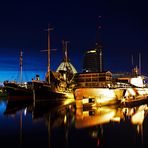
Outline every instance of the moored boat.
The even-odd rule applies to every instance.
[[[27,82],[28,83],[20,84],[18,83],[5,81],[4,84],[4,89],[6,90],[7,94],[7,98],[9,101],[13,101],[20,100],[18,101],[28,100],[32,100],[33,98],[33,94],[31,86],[31,83]]]
[[[113,82],[112,77],[110,71],[105,73],[85,73],[79,74],[77,79],[78,85],[78,86],[75,90],[74,95],[75,93],[76,105],[79,109],[80,108],[84,106],[95,106],[110,105],[118,103],[125,104],[136,104],[144,102],[148,102],[148,86],[145,82],[145,77],[143,76],[131,76],[119,78],[114,81]]]
[[[76,107],[79,108],[86,106],[95,106],[112,105],[118,103],[119,103],[120,99],[123,95],[124,93],[124,89],[116,88],[117,89],[111,88],[79,88],[75,90]]]
[[[20,74],[19,80],[18,82],[14,81],[9,81],[7,80],[3,82],[5,91],[6,89],[7,97],[8,101],[14,101],[18,100],[16,101],[32,100],[33,98],[32,87],[32,83],[30,82],[23,82],[22,77],[23,69],[22,71],[22,66],[23,62],[22,64],[23,58],[22,56],[23,54],[21,49],[20,54],[20,64],[19,62],[20,68],[20,72],[19,70]]]
[[[138,105],[144,103],[148,103],[148,87],[146,83],[144,83],[144,76],[137,76],[133,77],[129,77],[128,79],[128,83],[132,84],[131,85],[130,87],[126,88],[125,89],[125,93],[124,95],[121,99],[121,105],[125,106],[129,106]]]
[[[58,87],[57,85],[59,84],[52,84],[54,85],[49,84],[46,82],[33,81],[32,83],[33,91],[32,89],[33,93],[33,98],[34,96],[35,100],[47,100],[56,101],[56,99],[57,97],[64,98],[67,96],[65,95],[69,93],[66,91],[65,90],[65,94],[63,90],[62,91],[58,90],[57,91]],[[55,80],[52,82],[54,83],[57,81]],[[52,98],[54,99],[51,99]]]
[[[109,71],[106,72],[102,72],[82,73],[78,74],[77,79],[77,86],[74,92],[75,97],[76,101],[76,107],[79,108],[83,107],[84,106],[95,106],[110,105],[118,103],[121,97],[124,95],[125,91],[123,88],[115,88],[112,82],[112,73]]]
[[[58,68],[56,72],[51,71],[50,66],[50,32],[51,28],[48,28],[48,62],[47,71],[45,79],[45,81],[41,82],[40,81],[36,82],[33,82],[33,97],[34,101],[40,101],[47,100],[59,102],[60,101],[66,100],[67,101],[71,101],[71,99],[74,101],[73,89],[72,84],[73,84],[72,79],[74,74],[73,71],[74,67],[72,65],[69,61],[67,54],[67,42],[63,41],[64,58],[62,63]],[[60,68],[61,67],[63,68]]]

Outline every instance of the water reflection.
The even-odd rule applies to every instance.
[[[108,106],[96,107],[86,110],[82,109],[84,108],[76,109],[76,123],[75,121],[76,128],[83,128],[91,126],[94,126],[100,124],[105,124],[109,122],[119,122],[124,121],[125,123],[128,119],[132,124],[142,124],[144,120],[145,113],[148,109],[147,104],[145,104],[143,105],[130,108],[125,108],[127,107],[121,108],[117,106]]]
[[[83,147],[107,147],[111,145],[115,147],[116,146],[122,146],[120,145],[128,146],[132,145],[139,146],[147,146],[146,138],[148,134],[147,130],[147,124],[148,120],[147,116],[148,108],[147,104],[143,104],[139,106],[131,107],[107,106],[87,108],[80,108],[82,109],[75,108],[75,103],[71,103],[66,105],[62,104],[55,103],[48,101],[41,101],[33,102],[30,101],[26,102],[6,102],[6,109],[4,106],[3,116],[6,117],[4,123],[15,124],[14,129],[11,134],[11,136],[15,134],[17,128],[19,131],[19,136],[13,137],[19,141],[13,144],[14,148],[19,146],[24,147],[34,147],[57,148],[62,147],[73,148],[82,146]],[[14,121],[9,122],[12,117]],[[7,128],[7,132],[10,133],[11,132]],[[14,123],[15,120],[18,123]]]
[[[87,110],[83,110],[83,108],[80,108],[76,109],[76,120],[75,124],[76,128],[83,128],[91,126],[95,126],[95,125],[108,123],[113,117],[115,117],[117,110],[116,106],[109,106],[111,107],[103,106],[105,107],[92,108]]]
[[[26,146],[23,141],[23,133],[23,121],[25,121],[21,118],[25,118],[22,116],[28,116],[26,115],[31,114],[31,118],[32,122],[33,125],[45,123],[44,124],[47,131],[46,137],[41,133],[41,137],[40,141],[43,137],[46,139],[46,143],[45,143],[41,145],[37,145],[36,147],[60,147],[58,146],[67,147],[68,143],[68,129],[74,117],[75,108],[73,107],[76,106],[72,103],[67,105],[66,106],[64,102],[62,105],[60,101],[60,103],[55,103],[48,101],[42,101],[32,102],[30,101],[26,102],[22,101],[18,102],[10,101],[11,102],[7,102],[7,105],[5,110],[4,113],[5,116],[10,117],[17,118],[19,115],[20,129],[20,146],[22,147],[26,147]],[[42,132],[42,130],[43,129],[38,129],[41,130],[40,132]]]
[[[116,141],[115,142],[113,137],[109,138],[112,139],[109,143],[115,146],[119,144],[119,140],[121,144],[129,145],[138,144],[142,145],[144,144],[143,133],[143,124],[148,112],[148,108],[147,104],[143,104],[143,105],[130,108],[123,107],[123,108],[116,106],[112,106],[96,107],[89,109],[76,109],[75,127],[78,129],[90,129],[92,138],[96,138],[96,145],[99,146],[109,146],[109,144],[105,142],[106,143],[100,143],[103,142],[102,138],[107,136],[105,135],[104,134],[104,129],[106,130],[105,133],[109,131],[108,127],[112,128],[111,131],[114,132],[111,136],[115,136]],[[131,131],[134,137],[135,135],[135,140],[128,135]],[[121,126],[122,130],[120,129],[122,133],[118,134],[117,127],[119,130],[119,126]],[[115,131],[121,138],[117,137],[116,138]],[[125,132],[124,130],[125,127]]]

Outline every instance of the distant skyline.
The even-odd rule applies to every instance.
[[[51,48],[58,49],[51,52],[51,70],[55,71],[61,61],[63,56],[62,49],[62,40],[66,40],[70,41],[68,54],[72,63],[78,72],[82,71],[83,58],[85,51],[91,49],[95,48],[96,40],[101,40],[103,44],[103,49],[104,69],[113,72],[118,72],[131,71],[132,62],[131,61],[131,55],[133,55],[135,65],[138,65],[138,54],[141,53],[142,61],[142,74],[148,75],[147,61],[148,43],[148,16],[147,1],[129,0],[111,0],[86,0],[88,1],[80,0],[74,0],[70,1],[66,0],[35,0],[16,1],[6,0],[0,2],[0,21],[1,19],[0,28],[0,73],[8,71],[8,77],[8,79],[10,74],[9,71],[19,70],[19,53],[21,48],[23,52],[23,69],[26,71],[33,71],[29,75],[31,80],[32,74],[36,71],[41,71],[41,73],[45,73],[47,69],[47,54],[40,51],[40,50],[47,49],[47,32],[45,31],[49,25],[55,29],[51,33]],[[101,31],[99,35],[97,35],[98,26],[101,26]],[[7,77],[1,74],[0,75],[0,81]],[[98,17],[101,16],[101,19]]]

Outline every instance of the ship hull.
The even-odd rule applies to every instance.
[[[102,88],[77,88],[75,91],[75,93],[76,107],[79,108],[86,106],[95,106],[112,105],[118,103],[121,98],[122,96],[123,98],[124,92],[126,90],[122,89],[118,89]]]
[[[56,91],[55,89],[51,88],[52,87],[48,84],[44,83],[40,83],[40,84],[37,83],[33,85],[33,97],[34,101],[49,101],[53,103],[58,103],[56,102],[63,104],[65,104],[69,102],[69,103],[75,101],[74,98],[74,96],[72,92],[64,92]]]
[[[8,83],[6,84],[5,85],[5,89],[7,93],[7,97],[8,101],[20,101],[31,100],[33,99],[33,95],[32,90],[24,87],[19,86],[19,84],[13,83]]]

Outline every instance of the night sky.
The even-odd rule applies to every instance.
[[[54,29],[51,33],[51,49],[57,49],[52,51],[51,52],[51,70],[55,71],[61,61],[63,56],[62,47],[62,40],[66,40],[70,42],[68,48],[68,55],[72,63],[78,72],[81,72],[82,68],[84,54],[86,50],[95,48],[95,44],[98,39],[103,43],[104,70],[109,70],[112,72],[126,72],[131,71],[132,62],[131,55],[133,55],[135,65],[138,65],[138,54],[141,53],[142,61],[142,74],[148,75],[147,61],[148,41],[148,12],[146,0],[145,1],[139,0],[71,0],[35,0],[37,1],[29,0],[21,0],[17,1],[13,0],[2,0],[0,3],[0,80],[1,82],[7,79],[12,80],[17,76],[17,71],[19,71],[19,60],[20,48],[23,52],[23,67],[24,73],[22,74],[28,78],[25,79],[30,80],[38,72],[43,80],[47,69],[47,52],[41,52],[41,50],[47,49],[47,32],[46,30],[49,24]],[[98,33],[98,27],[101,26],[101,29]]]

